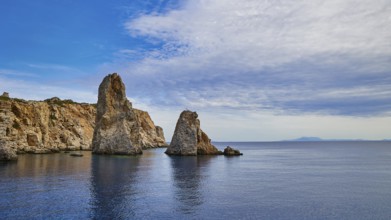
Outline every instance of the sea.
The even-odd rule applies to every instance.
[[[145,150],[141,156],[111,156],[93,155],[89,152],[82,151],[83,157],[73,157],[66,153],[61,153],[46,155],[20,155],[18,162],[0,162],[0,219],[273,219],[301,220],[308,219],[382,219],[387,220],[391,219],[391,142],[383,141],[332,141],[328,142],[218,142],[214,143],[220,150],[229,145],[240,150],[244,156],[229,157],[223,156],[190,156],[186,157],[170,156],[164,154],[165,149],[157,149]]]

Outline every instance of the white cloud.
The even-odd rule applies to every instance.
[[[21,77],[37,77],[37,75],[33,73],[23,71],[8,69],[0,69],[0,75],[10,76]]]
[[[149,88],[150,92],[170,95],[153,98],[156,103],[201,107],[260,108],[270,108],[291,110],[301,106],[291,106],[292,102],[305,100],[325,102],[324,106],[317,102],[316,107],[307,106],[303,111],[327,112],[327,98],[333,90],[342,91],[340,99],[352,97],[346,94],[357,91],[390,89],[391,78],[389,74],[391,67],[391,31],[388,27],[390,22],[391,6],[390,1],[378,0],[372,1],[366,0],[356,1],[350,0],[312,1],[308,0],[294,1],[275,1],[243,0],[221,1],[200,0],[186,2],[182,8],[169,11],[163,14],[154,13],[143,15],[126,23],[126,28],[133,37],[144,37],[165,43],[163,47],[150,53],[142,53],[143,59],[124,67],[124,71],[129,73],[128,85],[133,89],[132,93],[140,98],[146,95],[144,88]],[[349,114],[349,110],[344,109],[338,110],[338,102],[330,106],[336,114]],[[363,94],[367,99],[380,100],[379,91]],[[379,110],[374,109],[373,114],[384,112],[385,106],[378,100]],[[357,101],[356,105],[366,105]],[[169,103],[161,99],[170,99]],[[365,110],[364,114],[371,114]]]
[[[145,15],[127,23],[127,27],[131,34],[146,36],[163,40],[176,49],[182,49],[186,54],[207,60],[222,56],[237,65],[247,68],[259,68],[291,62],[304,56],[321,53],[359,53],[375,55],[389,55],[391,51],[391,31],[387,28],[390,21],[391,5],[389,1],[379,0],[363,0],[359,1],[347,0],[315,1],[311,0],[301,1],[271,1],[249,0],[216,1],[201,0],[197,1],[188,1],[184,8],[159,15]]]
[[[152,112],[157,117],[163,109],[180,109],[189,108],[200,112],[201,121],[213,140],[226,140],[233,136],[237,140],[272,140],[287,139],[302,136],[320,136],[324,138],[360,138],[376,139],[388,136],[385,131],[390,129],[391,102],[390,98],[391,86],[391,30],[389,26],[391,19],[391,2],[384,0],[332,0],[328,1],[312,0],[286,1],[248,0],[214,1],[209,0],[194,0],[183,3],[182,7],[159,13],[155,12],[134,17],[124,25],[132,37],[146,39],[157,46],[149,51],[141,51],[136,61],[124,64],[119,72],[127,73],[124,78],[128,88],[128,95],[149,106],[157,106]],[[137,52],[123,50],[122,53],[137,57]],[[163,128],[174,127],[174,122],[166,126],[163,121]],[[162,114],[171,119],[177,117],[167,114]],[[157,118],[157,123],[165,119]]]

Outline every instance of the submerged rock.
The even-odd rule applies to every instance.
[[[36,149],[31,153],[36,154],[48,154],[53,153],[50,149],[40,148]]]
[[[5,141],[0,141],[0,160],[10,161],[13,160],[17,160],[17,157],[16,150],[13,149],[8,146],[7,145]]]
[[[71,153],[70,156],[77,157],[83,157],[83,154],[79,153]]]
[[[227,156],[239,156],[244,154],[239,151],[239,150],[229,147],[231,146],[227,146],[224,150],[224,155]]]
[[[195,156],[196,155],[218,155],[223,153],[210,143],[212,142],[207,135],[201,130],[200,126],[200,122],[197,113],[186,110],[181,113],[176,125],[175,131],[170,144],[165,153],[171,155]]]
[[[114,73],[105,77],[99,87],[98,101],[97,105],[96,124],[93,135],[92,148],[93,153],[100,154],[116,154],[133,155],[142,153],[142,149],[139,136],[139,127],[137,124],[137,119],[135,114],[132,110],[132,106],[126,96],[125,87],[119,75]]]

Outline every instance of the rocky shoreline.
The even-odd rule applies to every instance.
[[[71,100],[62,100],[56,97],[40,101],[27,101],[15,98],[10,98],[9,94],[5,92],[0,98],[0,160],[17,160],[17,154],[29,153],[34,154],[56,153],[62,151],[92,151],[96,154],[119,154],[132,155],[141,154],[143,149],[163,147],[167,147],[166,154],[171,155],[189,156],[204,155],[220,155],[233,156],[242,155],[238,150],[228,147],[222,152],[215,147],[206,133],[201,130],[197,113],[187,110],[182,112],[176,125],[175,131],[169,146],[165,140],[163,129],[155,125],[150,116],[147,112],[133,108],[131,103],[126,96],[124,83],[118,74],[114,73],[106,76],[99,87],[98,104],[78,103]]]
[[[11,98],[7,92],[0,96],[0,160],[12,160],[16,159],[15,155],[27,153],[32,154],[54,153],[62,151],[78,151],[82,150],[91,151],[92,142],[95,124],[97,109],[96,104],[80,103],[73,102],[72,100],[62,100],[56,97],[42,101],[28,101],[16,98]],[[132,108],[132,113],[135,119],[134,123],[138,130],[140,142],[140,147],[144,149],[167,146],[162,128],[155,125],[148,113],[144,111]]]

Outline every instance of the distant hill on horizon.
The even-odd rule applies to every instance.
[[[317,137],[301,137],[299,138],[287,140],[282,140],[287,142],[292,141],[302,142],[309,141],[391,141],[391,139],[375,140],[356,139],[324,139]]]
[[[302,137],[298,138],[289,140],[282,140],[285,141],[324,141],[324,140],[318,137]]]
[[[391,139],[367,140],[369,139],[323,139],[319,137],[315,137],[305,136],[303,137],[298,138],[294,139],[280,140],[269,141],[259,140],[251,140],[247,141],[241,140],[242,141],[228,140],[212,140],[213,143],[244,143],[249,142],[247,143],[254,142],[323,142],[342,141],[340,142],[347,141],[387,141],[391,142]],[[169,140],[166,144],[170,144]]]

